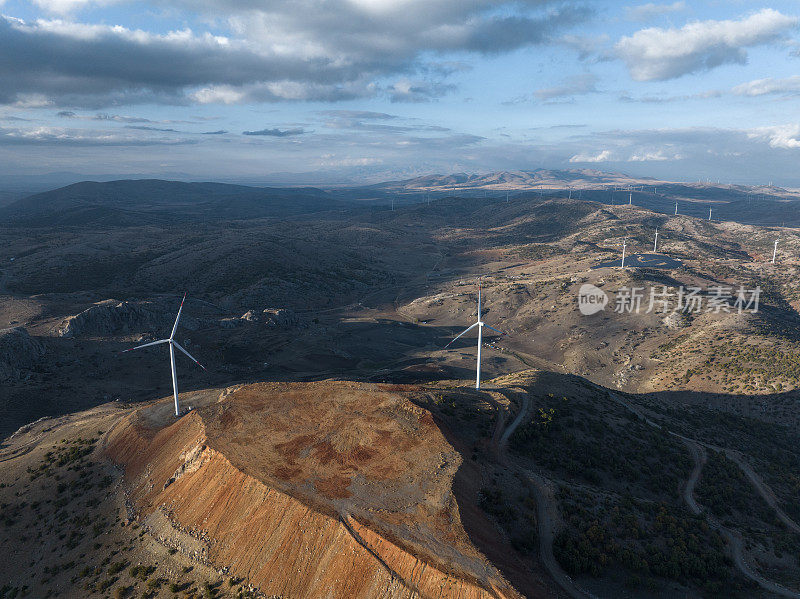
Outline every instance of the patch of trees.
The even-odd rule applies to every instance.
[[[683,509],[663,503],[636,500],[630,497],[621,499],[593,497],[584,492],[562,488],[558,496],[566,526],[554,541],[554,553],[561,566],[572,575],[587,575],[599,577],[611,572],[625,572],[625,585],[635,588],[645,587],[655,591],[664,585],[658,581],[665,579],[699,589],[707,596],[721,597],[746,596],[750,584],[736,574],[724,550],[725,544],[721,536],[708,525],[702,517],[695,517]]]
[[[800,436],[789,427],[756,419],[698,407],[687,409],[666,409],[667,413],[686,422],[688,426],[683,427],[685,434],[707,441],[715,445],[737,450],[752,459],[755,470],[760,474],[775,493],[782,507],[790,517],[796,520],[800,519],[800,503],[796,499],[800,491]]]
[[[564,397],[560,399],[547,397],[544,401],[544,407],[532,410],[533,417],[515,431],[510,440],[510,450],[535,461],[537,465],[569,479],[584,481],[596,485],[607,483],[619,487],[637,486],[648,494],[659,496],[674,496],[683,480],[691,469],[690,461],[684,448],[665,432],[629,418],[627,414],[621,419],[602,414],[595,406],[581,404],[576,400]]]

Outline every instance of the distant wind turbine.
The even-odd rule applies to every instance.
[[[629,205],[632,205],[632,193],[629,193]]]
[[[654,249],[654,253],[657,253],[658,234],[658,228],[656,228],[655,233]]]
[[[709,214],[708,221],[710,222],[712,218],[712,209],[710,206],[709,210]]]
[[[623,245],[623,251],[622,255],[621,268],[624,269],[625,267],[626,248],[627,244],[627,238],[624,238]]]
[[[478,291],[478,298],[477,321],[451,340],[445,347],[445,349],[448,347],[459,338],[477,326],[478,328],[477,355],[476,378],[476,383],[475,388],[480,390],[481,364],[482,330],[485,327],[502,335],[506,334],[482,322],[481,315],[481,288],[479,284]]]
[[[178,325],[184,303],[186,298],[186,293],[180,305],[176,319],[169,338],[156,341],[137,346],[123,351],[122,353],[140,349],[151,346],[167,343],[169,343],[171,368],[175,409],[175,413],[176,417],[180,415],[179,399],[174,350],[176,348],[182,352],[205,371],[206,369],[179,344],[174,338]]]
[[[774,248],[772,260],[772,263],[775,264],[776,260],[777,248],[779,241],[779,239],[776,239],[774,243]]]
[[[678,215],[678,203],[676,200],[675,209],[675,215]]]

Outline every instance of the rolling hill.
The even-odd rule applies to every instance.
[[[39,227],[100,225],[105,226],[129,226],[262,218],[267,217],[283,217],[339,209],[352,205],[345,201],[329,197],[324,191],[314,188],[260,188],[218,183],[191,183],[157,180],[120,180],[108,182],[83,182],[22,198],[0,209],[0,217],[15,225]]]

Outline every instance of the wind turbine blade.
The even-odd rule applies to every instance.
[[[120,353],[123,353],[147,347],[165,343],[170,341],[167,339],[163,339],[161,340],[155,341],[124,350]]]
[[[502,335],[506,335],[507,334],[486,324],[482,325],[486,328],[488,328]]]
[[[204,370],[206,370],[206,368],[200,363],[186,350],[179,344],[175,341],[172,341],[172,344],[177,348]]]
[[[475,327],[479,325],[478,324],[477,322],[472,325],[463,331],[449,342],[445,347],[446,348],[448,347],[459,338],[468,332]]]
[[[180,305],[179,310],[170,336],[169,339],[173,339],[174,336],[178,325],[182,310],[186,297],[186,292]]]

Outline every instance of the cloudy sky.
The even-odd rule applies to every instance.
[[[595,168],[674,179],[800,185],[800,7],[798,1],[715,0],[641,3],[608,1],[374,0],[0,0],[0,175],[68,171],[90,175],[141,174],[207,179],[265,178],[274,173],[321,173],[324,177],[389,178],[436,172],[548,168]]]

